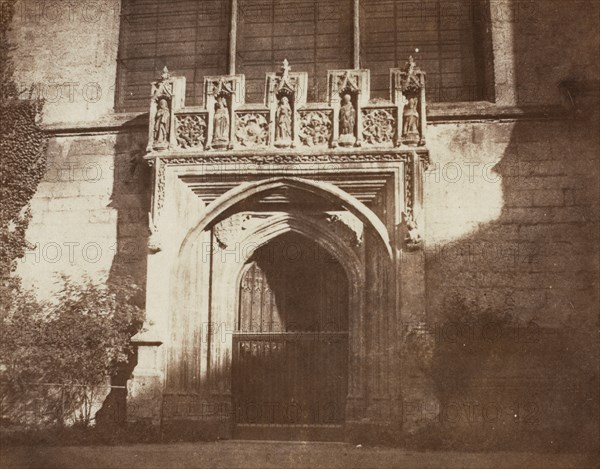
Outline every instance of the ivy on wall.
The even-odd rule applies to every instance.
[[[10,56],[14,50],[9,40],[9,33],[16,0],[3,2],[0,18],[0,279],[3,289],[13,282],[9,277],[16,267],[16,259],[22,257],[28,246],[25,235],[31,217],[29,203],[45,173],[46,167],[46,156],[47,136],[40,126],[41,113],[43,105],[43,101],[31,99],[31,92],[26,97],[18,89],[14,80],[14,67]]]

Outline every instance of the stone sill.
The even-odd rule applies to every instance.
[[[560,105],[512,106],[501,106],[488,102],[458,102],[456,103],[432,103],[427,106],[427,121],[431,125],[449,123],[499,121],[561,119],[573,118],[573,112]],[[80,136],[116,133],[117,131],[146,129],[148,124],[148,113],[113,113],[101,119],[85,122],[42,124],[43,129],[53,136]]]
[[[53,136],[81,136],[103,134],[113,134],[119,131],[126,130],[133,130],[138,131],[141,129],[147,129],[148,125],[148,112],[144,113],[112,113],[103,118],[91,121],[73,122],[60,122],[48,124],[42,124],[42,127],[45,131]]]
[[[535,105],[513,106],[503,106],[487,101],[478,101],[476,102],[436,103],[430,103],[427,107],[427,122],[431,124],[458,122],[512,121],[517,120],[529,120],[562,119],[571,118],[573,113],[561,105]]]

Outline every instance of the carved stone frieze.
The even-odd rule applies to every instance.
[[[393,109],[363,109],[363,139],[366,143],[374,145],[385,144],[393,144],[396,126],[396,120]]]
[[[332,134],[332,113],[328,111],[316,111],[306,111],[300,112],[300,140],[302,145],[310,147],[321,146],[326,146],[329,144]]]
[[[155,196],[156,198],[156,208],[154,216],[155,219],[158,219],[164,205],[165,187],[166,174],[165,173],[165,163],[159,165],[158,170],[156,192]]]
[[[176,115],[176,135],[178,147],[185,149],[194,148],[203,148],[206,140],[207,128],[207,123],[204,115],[196,114],[191,114],[187,115]]]
[[[149,228],[150,234],[147,245],[148,248],[151,253],[155,253],[161,250],[161,245],[159,229],[160,219],[161,213],[164,205],[166,176],[165,173],[165,164],[161,159],[157,159],[157,164],[155,165],[156,177],[156,183],[154,191],[154,205],[149,217]]]
[[[404,172],[405,186],[405,203],[406,207],[405,211],[407,216],[412,219],[412,209],[414,205],[414,180],[413,182],[414,174],[414,170],[413,165],[411,160],[405,166]]]
[[[266,73],[264,108],[245,104],[245,78],[244,74],[208,76],[204,79],[204,105],[203,109],[185,108],[185,77],[172,76],[166,69],[161,80],[153,83],[150,116],[148,152],[176,151],[181,149],[222,150],[232,151],[237,148],[289,148],[326,146],[333,147],[360,147],[363,141],[371,147],[410,146],[423,146],[425,142],[426,118],[425,73],[418,68],[411,57],[405,68],[390,69],[391,90],[389,105],[370,101],[370,71],[366,69],[341,69],[328,71],[327,103],[307,103],[308,74],[304,72],[291,72],[291,65],[284,59],[280,72]]]
[[[236,137],[237,143],[245,147],[265,147],[268,143],[268,115],[265,113],[238,113],[236,120],[237,127],[236,132]]]
[[[367,163],[371,162],[375,163],[386,162],[405,162],[410,160],[412,153],[404,152],[392,152],[388,153],[375,153],[371,154],[357,153],[303,154],[254,154],[248,155],[244,154],[218,155],[208,153],[198,156],[167,158],[163,160],[167,165],[192,164],[218,164],[235,163],[258,164],[280,164],[317,163]]]

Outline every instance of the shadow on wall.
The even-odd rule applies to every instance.
[[[141,116],[124,124],[117,136],[115,144],[113,186],[110,207],[117,211],[116,248],[107,283],[132,282],[141,288],[140,297],[136,300],[141,307],[145,307],[145,297],[147,266],[147,247],[149,235],[148,215],[150,208],[151,186],[150,169],[143,157],[146,153],[147,137],[146,129],[147,116]],[[126,420],[126,412],[127,382],[137,362],[137,356],[133,353],[129,361],[111,380],[112,388],[96,418],[99,425],[124,424]]]
[[[428,447],[476,450],[495,449],[561,451],[589,451],[597,447],[599,410],[598,338],[599,174],[598,95],[578,98],[585,106],[577,113],[567,110],[555,119],[520,120],[514,123],[464,124],[473,138],[454,154],[459,165],[478,152],[495,151],[497,141],[507,145],[494,169],[502,188],[503,206],[499,217],[453,243],[425,247],[430,335],[434,335],[435,345],[428,371],[433,378],[440,409],[423,409],[421,416],[426,425],[417,440]],[[518,105],[539,104],[557,95],[560,81],[567,78],[579,83],[598,83],[598,63],[589,54],[598,50],[597,26],[574,17],[573,11],[599,10],[597,2],[582,2],[581,9],[555,1],[534,3],[536,14],[533,23],[525,24],[526,16],[513,20]],[[476,195],[478,205],[486,205],[485,193]],[[448,190],[461,191],[460,181]],[[550,98],[539,90],[552,89]],[[556,54],[554,48],[571,47]]]

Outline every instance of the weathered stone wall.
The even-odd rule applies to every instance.
[[[429,422],[426,433],[440,437],[440,444],[458,447],[497,447],[584,448],[598,439],[598,371],[597,340],[599,300],[599,174],[598,91],[574,98],[579,112],[548,120],[543,119],[433,126],[429,141],[434,163],[426,176],[426,269],[429,325],[422,333],[435,338],[430,370],[439,404],[434,410],[417,401],[406,403],[407,412]],[[500,43],[510,35],[513,50],[495,50],[497,76],[507,73],[496,87],[498,101],[520,106],[567,103],[572,99],[560,91],[560,82],[571,80],[598,86],[599,66],[593,55],[598,49],[598,2],[551,2],[516,2],[505,18],[511,18],[512,29],[499,19],[493,25]]]
[[[145,147],[145,133],[125,131],[119,134],[66,136],[52,137],[48,150],[48,170],[32,202],[33,217],[26,237],[33,247],[19,262],[18,271],[26,285],[35,287],[41,297],[49,296],[56,286],[55,282],[60,272],[79,280],[86,277],[103,282],[111,275],[131,275],[141,285],[145,284],[146,241],[148,228],[147,217],[149,203],[148,168],[141,160]]]
[[[429,324],[419,333],[434,337],[434,348],[418,347],[419,337],[410,353],[420,354],[440,405],[429,409],[412,393],[410,377],[406,376],[404,417],[420,419],[431,444],[431,435],[438,435],[440,445],[513,448],[520,445],[578,449],[597,441],[598,399],[598,199],[599,155],[597,97],[589,96],[581,116],[554,114],[549,118],[451,120],[431,125],[428,142],[433,163],[425,178],[425,258]],[[34,217],[26,238],[38,247],[27,254],[18,267],[25,284],[36,286],[41,297],[51,296],[54,275],[63,272],[78,278],[88,275],[96,281],[127,272],[144,285],[149,201],[149,172],[143,160],[147,131],[134,120],[127,126],[104,128],[113,108],[118,34],[118,2],[103,2],[105,14],[97,13],[60,1],[62,16],[40,8],[40,2],[20,2],[14,25],[18,82],[24,85],[40,83],[48,99],[44,122],[55,125],[48,152],[48,173],[32,203]],[[512,11],[493,22],[497,100],[505,105],[558,104],[564,100],[558,89],[560,80],[599,80],[597,7],[597,1],[567,2],[559,1],[519,2],[520,7],[507,10],[509,2],[493,2],[492,11]],[[97,83],[103,92],[99,100],[92,92],[90,83]],[[87,120],[91,128],[67,129]]]
[[[592,121],[553,121],[462,125],[460,130],[443,126],[435,127],[436,143],[448,145],[445,151],[432,151],[437,157],[426,177],[427,245],[425,249],[429,321],[426,332],[436,339],[431,370],[440,400],[441,420],[432,425],[459,440],[467,433],[482,444],[538,444],[545,447],[579,445],[586,435],[594,434],[591,417],[598,415],[597,401],[598,369],[596,332],[598,325],[598,224],[599,220],[598,161],[600,143]],[[422,413],[424,419],[433,414],[431,409]]]
[[[21,90],[33,89],[33,97],[40,97],[46,100],[44,119],[46,123],[59,122],[80,123],[86,121],[94,121],[113,111],[116,74],[121,0],[107,0],[74,2],[69,0],[40,1],[36,0],[17,0],[13,19],[11,39],[16,46],[14,57],[17,84]],[[2,4],[3,15],[7,6]]]

